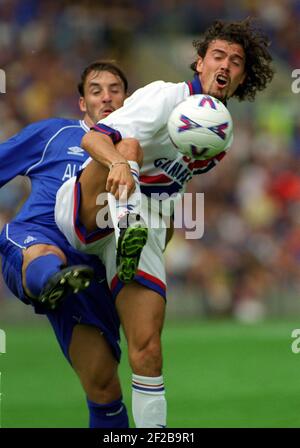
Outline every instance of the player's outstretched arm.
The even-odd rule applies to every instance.
[[[112,164],[108,174],[106,186],[106,191],[113,193],[117,200],[124,195],[129,198],[136,188],[137,181],[133,177],[135,171],[132,166],[132,162],[136,162],[139,167],[141,167],[143,162],[143,153],[139,143],[136,139],[130,138],[125,138],[116,144],[117,151],[124,157],[128,163],[124,166],[124,162],[117,162]]]
[[[85,134],[81,141],[81,145],[90,155],[93,159],[108,168],[114,163],[119,162],[126,162],[126,160],[117,150],[113,142],[110,137],[104,134],[93,131],[90,131]]]
[[[134,192],[136,184],[132,174],[128,160],[135,160],[140,166],[142,163],[142,158],[140,155],[142,151],[137,140],[130,138],[122,140],[115,146],[111,138],[103,134],[92,131],[84,136],[82,140],[81,145],[91,156],[94,160],[109,169],[106,185],[106,190],[114,195],[118,199],[121,192],[128,197]]]

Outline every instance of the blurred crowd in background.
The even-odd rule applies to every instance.
[[[169,307],[179,314],[233,315],[241,319],[251,321],[269,314],[281,314],[300,310],[300,123],[299,94],[292,93],[292,71],[300,66],[300,2],[296,0],[210,0],[209,4],[201,0],[118,0],[104,1],[0,0],[0,68],[6,72],[6,94],[0,94],[1,142],[31,122],[53,116],[78,117],[76,86],[82,69],[90,62],[100,58],[117,61],[128,75],[131,92],[152,80],[160,79],[176,82],[193,77],[188,65],[195,59],[192,43],[215,19],[236,20],[251,16],[257,17],[259,26],[269,35],[276,74],[272,85],[252,104],[230,102],[235,128],[235,140],[231,151],[215,170],[192,180],[189,191],[205,193],[205,235],[199,240],[185,240],[184,230],[178,230],[166,253],[170,288]],[[30,189],[23,179],[18,179],[0,190],[0,226],[12,218]],[[0,301],[5,302],[9,294],[3,284]]]

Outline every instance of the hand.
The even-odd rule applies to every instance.
[[[122,199],[126,200],[134,192],[135,188],[135,182],[133,177],[131,173],[129,164],[125,163],[117,163],[112,166],[107,177],[106,190],[114,195],[117,200]]]

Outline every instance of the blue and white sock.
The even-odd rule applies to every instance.
[[[135,181],[135,190],[133,194],[129,198],[116,200],[113,194],[108,193],[108,202],[111,216],[115,231],[116,240],[118,240],[119,234],[119,229],[118,224],[120,219],[125,215],[129,213],[140,214],[141,198],[141,194],[139,178],[139,164],[135,161],[128,161],[131,169],[131,172]]]
[[[122,398],[119,399],[107,404],[98,404],[91,401],[87,399],[88,406],[89,410],[89,428],[129,428],[129,424],[127,412],[125,404],[122,402]]]
[[[134,374],[132,376],[132,409],[134,421],[137,428],[162,428],[166,427],[167,409],[167,405],[165,397],[165,392],[163,376],[155,377],[147,377]]]
[[[61,258],[54,254],[47,254],[49,255],[40,256],[35,259],[28,264],[25,275],[26,281],[26,287],[30,292],[33,297],[39,297],[40,294],[50,277],[60,270],[63,264],[63,262]]]

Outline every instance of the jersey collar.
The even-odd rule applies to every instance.
[[[187,81],[186,83],[188,86],[189,90],[189,94],[192,95],[198,94],[202,94],[202,86],[199,77],[200,76],[196,73],[192,81]],[[227,108],[227,101],[225,101],[224,104]]]
[[[186,82],[188,86],[190,95],[201,94],[202,92],[202,86],[199,78],[199,74],[197,73],[196,72],[192,81],[188,81]]]
[[[90,127],[86,124],[84,120],[79,120],[81,126],[87,133],[90,129]]]

